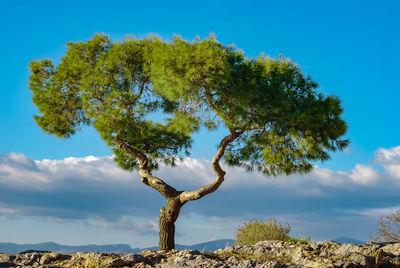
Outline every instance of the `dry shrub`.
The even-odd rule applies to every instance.
[[[391,214],[384,216],[383,215],[380,219],[379,227],[377,231],[378,235],[374,238],[375,241],[380,242],[400,242],[400,210],[396,210]]]
[[[286,241],[290,238],[288,234],[292,228],[288,225],[290,224],[282,225],[279,221],[278,223],[275,219],[271,219],[267,221],[257,221],[253,219],[238,228],[235,235],[235,245],[251,245],[255,244],[260,241],[271,240],[277,240]]]

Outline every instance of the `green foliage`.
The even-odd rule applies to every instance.
[[[310,161],[325,160],[329,158],[327,151],[333,151],[344,148],[348,144],[347,140],[337,139],[340,135],[344,134],[347,128],[345,123],[340,117],[342,110],[339,99],[333,96],[325,97],[315,92],[317,85],[310,77],[304,77],[297,65],[282,57],[277,60],[266,58],[261,58],[247,62],[249,70],[256,70],[258,74],[252,71],[252,76],[259,76],[259,81],[248,84],[236,80],[235,85],[244,84],[243,89],[238,91],[243,92],[245,87],[252,93],[241,98],[241,105],[234,112],[237,116],[237,125],[246,124],[252,131],[247,132],[239,138],[238,142],[231,144],[225,157],[228,164],[244,166],[249,170],[257,169],[268,175],[289,174],[295,172],[301,173],[310,171],[312,167]],[[248,75],[235,75],[235,80],[248,78]]]
[[[295,238],[291,237],[288,237],[287,241],[291,242],[295,242],[308,243],[311,241],[311,236],[309,236],[304,238],[300,237]]]
[[[67,52],[56,67],[49,59],[30,62],[30,88],[33,93],[33,101],[41,113],[34,119],[44,131],[60,137],[68,138],[79,130],[82,124],[93,125],[107,145],[113,147],[119,166],[128,169],[137,168],[137,159],[117,146],[115,139],[116,135],[135,149],[147,155],[150,160],[150,168],[157,168],[159,162],[174,165],[176,160],[190,153],[193,133],[204,127],[211,131],[222,125],[232,133],[243,133],[229,145],[224,156],[227,164],[259,170],[267,175],[287,174],[309,172],[312,168],[312,162],[329,158],[329,151],[341,150],[348,144],[348,140],[340,138],[345,134],[347,127],[341,116],[343,110],[339,99],[334,96],[326,97],[316,91],[317,85],[309,76],[305,76],[296,64],[282,57],[275,59],[262,56],[256,59],[244,57],[242,52],[220,44],[213,35],[208,39],[189,42],[176,37],[168,43],[153,35],[143,39],[128,38],[120,42],[111,42],[106,35],[97,35],[85,42],[69,43]],[[150,120],[153,114],[162,114],[165,119],[162,123]]]
[[[235,239],[235,245],[252,245],[258,242],[268,240],[276,240],[287,241],[291,239],[288,235],[290,231],[291,227],[287,224],[283,225],[275,220],[276,219],[271,219],[267,221],[257,221],[253,219],[241,226],[236,230]]]

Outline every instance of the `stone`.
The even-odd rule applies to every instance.
[[[53,260],[50,256],[46,254],[47,255],[43,255],[41,258],[39,263],[42,265],[51,263]]]
[[[370,256],[365,256],[359,253],[353,253],[349,255],[349,258],[353,260],[356,264],[360,265],[363,267],[370,268],[374,268],[375,266],[375,258],[374,258]]]
[[[281,264],[279,262],[275,261],[268,261],[264,263],[259,267],[262,268],[277,268],[281,267]]]
[[[69,255],[58,253],[50,253],[48,254],[44,254],[40,259],[39,263],[42,265],[65,260],[71,259],[71,256]]]
[[[122,267],[130,265],[130,264],[126,262],[126,261],[121,258],[115,258],[110,260],[109,260],[107,264],[108,266],[113,267]]]
[[[0,263],[2,263],[13,262],[16,258],[16,256],[15,255],[1,254],[0,255]]]
[[[211,267],[225,268],[235,267],[242,268],[273,268],[284,267],[291,268],[314,267],[345,267],[349,268],[356,267],[400,267],[400,243],[369,243],[362,245],[346,244],[342,245],[329,241],[313,242],[307,243],[275,241],[263,241],[254,245],[242,246],[238,245],[215,251],[214,253],[206,253],[188,249],[179,251],[175,250],[167,251],[155,251],[147,250],[137,254],[125,254],[82,252],[73,255],[56,253],[42,253],[34,252],[23,254],[0,254],[0,267],[85,267],[141,267],[145,268],[156,267],[160,268],[177,267]]]
[[[39,264],[39,262],[42,255],[39,253],[26,253],[24,254],[18,254],[14,261],[17,264],[25,266],[33,266],[36,262],[38,266]]]
[[[145,261],[145,259],[142,255],[138,254],[128,254],[122,257],[122,259],[130,265]]]
[[[400,243],[396,243],[392,244],[389,244],[382,247],[381,250],[382,250],[388,253],[393,255],[398,256],[400,255]]]
[[[336,255],[340,256],[345,257],[354,252],[361,252],[360,247],[359,245],[351,244],[343,244],[338,247],[336,251]]]

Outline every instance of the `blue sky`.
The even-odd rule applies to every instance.
[[[227,169],[226,181],[220,190],[183,208],[181,217],[177,223],[177,242],[187,244],[218,238],[232,238],[238,225],[253,218],[264,219],[275,217],[292,225],[293,235],[311,236],[315,240],[329,239],[341,236],[349,236],[364,240],[375,234],[379,217],[400,206],[400,139],[399,108],[400,90],[397,77],[400,59],[400,22],[398,15],[399,1],[202,1],[197,3],[185,1],[112,1],[105,1],[5,1],[0,2],[0,14],[2,63],[0,67],[0,155],[0,236],[3,241],[24,243],[50,241],[69,244],[100,243],[127,243],[133,246],[151,246],[157,243],[157,217],[163,201],[157,193],[140,184],[137,174],[120,171],[112,164],[110,149],[105,146],[96,132],[90,126],[68,140],[58,139],[43,132],[32,120],[37,111],[31,101],[31,94],[28,88],[28,64],[32,59],[50,58],[58,62],[66,50],[65,42],[88,40],[95,33],[106,33],[114,40],[119,40],[130,34],[141,37],[153,32],[168,40],[176,33],[189,40],[215,33],[219,41],[227,45],[233,44],[249,57],[257,57],[261,52],[274,58],[281,54],[296,62],[319,83],[322,93],[338,95],[343,102],[345,119],[349,126],[347,136],[352,142],[345,152],[333,154],[331,160],[318,166],[311,174],[271,179],[237,169]],[[175,169],[162,168],[159,172],[165,180],[185,189],[203,185],[213,178],[208,161],[213,155],[218,139],[224,133],[210,134],[203,131],[196,134],[191,158]]]

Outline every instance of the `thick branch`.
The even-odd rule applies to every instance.
[[[199,199],[206,195],[207,195],[217,190],[224,180],[225,173],[222,169],[219,163],[225,152],[227,146],[232,142],[244,132],[244,130],[240,130],[232,133],[224,138],[221,142],[217,152],[214,156],[212,160],[212,167],[216,175],[216,178],[214,182],[199,189],[192,191],[185,191],[181,193],[179,197],[182,204],[186,203],[186,202]]]
[[[119,146],[119,147],[123,149],[127,152],[135,156],[139,161],[141,168],[147,168],[148,160],[147,156],[145,154],[138,150],[130,146],[128,142],[124,141],[119,138],[119,135],[116,135],[114,139]]]
[[[143,183],[159,192],[166,198],[171,198],[175,197],[179,194],[177,190],[173,187],[169,185],[162,180],[157,177],[153,176],[148,170],[148,158],[145,154],[138,150],[130,146],[127,142],[120,139],[117,134],[115,138],[116,143],[123,149],[127,152],[135,156],[139,161],[139,169],[138,167],[139,174]]]

